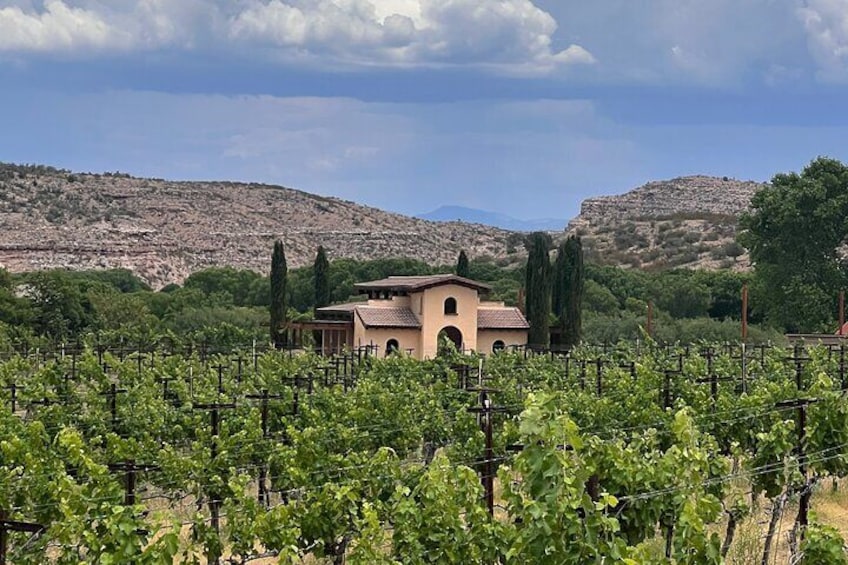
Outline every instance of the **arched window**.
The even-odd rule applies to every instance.
[[[444,305],[444,315],[457,315],[457,303],[456,298],[450,297],[445,300]]]
[[[386,344],[386,356],[390,355],[399,351],[399,342],[395,339],[389,339]]]
[[[496,340],[493,344],[492,348],[494,353],[496,353],[505,349],[505,345],[504,341],[500,340]]]

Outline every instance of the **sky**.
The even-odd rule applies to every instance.
[[[443,205],[469,206],[525,218],[572,218],[585,197],[624,192],[648,181],[698,173],[764,181],[779,172],[796,171],[821,154],[848,162],[848,0],[0,0],[0,161],[47,164],[82,172],[116,171],[167,179],[269,182],[410,214],[423,213]]]

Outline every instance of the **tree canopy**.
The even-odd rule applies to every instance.
[[[846,266],[840,258],[839,249],[848,235],[848,167],[835,159],[817,158],[800,173],[777,174],[767,187],[758,192],[752,200],[751,209],[741,220],[740,242],[748,248],[755,271],[756,301],[770,322],[793,331],[832,331],[838,291],[846,285]]]

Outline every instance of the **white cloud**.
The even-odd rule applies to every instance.
[[[802,7],[798,9],[798,15],[802,22],[808,38],[808,46],[819,67],[819,74],[824,80],[841,81],[848,81],[848,0],[807,0]]]
[[[540,9],[529,0],[399,0],[395,1],[359,0],[274,0],[267,2],[255,1],[231,21],[230,34],[234,39],[250,43],[258,41],[282,50],[282,56],[328,55],[337,61],[349,63],[418,66],[477,64],[519,71],[548,71],[559,65],[594,63],[594,57],[582,47],[574,45],[556,53],[551,49],[552,37],[558,25],[551,15]]]
[[[132,43],[132,36],[113,27],[95,12],[69,6],[60,0],[50,0],[45,3],[43,12],[26,12],[17,5],[0,9],[0,51],[64,51],[85,49],[126,48]]]
[[[0,52],[40,52],[73,53],[101,50],[133,50],[167,48],[230,50],[237,54],[270,53],[273,59],[331,66],[486,66],[502,72],[547,72],[563,66],[594,63],[596,59],[583,47],[573,44],[560,50],[552,49],[552,37],[559,26],[553,17],[529,0],[239,0],[235,2],[218,0],[47,0],[43,5],[29,0],[6,0],[15,4],[0,10]]]

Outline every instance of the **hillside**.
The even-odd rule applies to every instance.
[[[691,176],[662,181],[655,181],[621,195],[592,198],[582,202],[580,215],[569,223],[568,231],[582,236],[589,257],[597,262],[653,269],[676,267],[729,268],[740,270],[751,267],[747,255],[735,241],[739,215],[748,208],[752,195],[765,185],[756,182],[704,176]]]
[[[14,272],[56,267],[80,269],[121,267],[130,269],[156,287],[183,280],[190,273],[201,268],[226,265],[266,272],[274,239],[283,239],[290,268],[312,263],[317,245],[324,245],[331,258],[371,259],[389,257],[414,257],[432,264],[452,264],[462,247],[473,256],[518,257],[514,240],[510,242],[510,232],[491,227],[452,222],[439,224],[278,186],[224,182],[181,182],[134,178],[120,174],[79,174],[38,166],[0,165],[0,265]]]
[[[331,258],[374,259],[392,257],[412,257],[434,264],[452,264],[462,247],[473,257],[491,257],[503,264],[519,264],[523,259],[522,234],[493,227],[463,222],[428,221],[278,186],[227,182],[182,182],[135,178],[122,174],[78,174],[41,166],[0,165],[0,266],[16,272],[55,267],[80,268],[128,268],[156,287],[183,280],[191,272],[211,266],[229,266],[267,271],[272,242],[283,239],[290,268],[311,264],[317,245],[325,245]],[[621,195],[587,199],[565,232],[551,231],[556,240],[570,232],[582,235],[589,259],[602,263],[656,269],[679,266],[748,269],[748,258],[734,240],[739,214],[746,209],[751,197],[762,184],[710,177],[695,176],[652,182]]]

